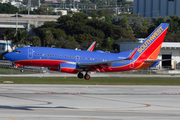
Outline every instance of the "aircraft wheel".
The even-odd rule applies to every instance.
[[[78,74],[78,78],[82,79],[84,75],[80,72]]]
[[[24,69],[21,69],[20,72],[23,73],[24,71]]]
[[[91,79],[90,78],[90,75],[88,74],[87,74],[83,77],[87,80]]]

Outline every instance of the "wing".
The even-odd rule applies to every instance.
[[[87,50],[88,51],[93,51],[93,50],[95,46],[96,42],[95,40]]]
[[[112,63],[115,63],[127,60],[129,60],[133,59],[134,56],[137,50],[137,48],[134,48],[136,49],[132,51],[128,57],[120,57],[122,58],[118,57],[120,59],[116,60],[109,61],[95,62],[91,62],[81,63],[77,63],[77,65],[78,65],[80,69],[86,69],[95,71],[99,71],[100,73],[100,71],[104,72],[103,68],[107,68],[111,70],[110,66],[112,66]]]

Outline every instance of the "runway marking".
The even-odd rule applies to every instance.
[[[37,94],[58,94],[55,92],[34,92]]]
[[[180,93],[164,93],[162,94],[171,95],[180,95]]]
[[[131,102],[116,100],[101,98],[96,97],[84,96],[80,94],[89,95],[180,95],[180,93],[161,93],[157,94],[159,93],[155,94],[126,94],[128,93],[124,94],[120,93],[116,94],[118,93],[112,94],[113,93],[109,94],[105,93],[106,94],[102,93],[96,93],[98,94],[94,93],[93,94],[91,93],[75,92],[62,92],[64,93],[58,92],[43,91],[41,91],[41,92],[37,90],[31,90],[23,89],[5,88],[0,88],[1,89],[15,90],[19,90],[30,91],[38,93],[38,91],[41,95],[44,92],[45,95],[45,93],[48,94],[46,93],[62,94],[75,95],[83,97],[87,97],[92,98],[105,100],[114,101],[120,102],[131,103],[145,105],[145,107],[156,106],[165,107],[174,108],[174,107],[175,106],[169,106],[159,105],[153,104],[149,105],[151,104],[139,103]],[[13,97],[4,95],[0,95],[0,96],[12,98],[22,99],[26,100],[37,101],[42,102],[46,102],[46,104],[52,104],[51,102],[43,101],[29,99],[21,98]],[[175,107],[175,108],[180,108],[180,107]]]
[[[65,92],[62,94],[74,94],[72,95],[77,94],[86,94],[82,92]]]
[[[30,99],[17,97],[4,95],[0,95],[1,96],[10,98],[14,98],[18,99],[27,100],[39,102],[43,102],[45,104],[40,104],[38,105],[43,105],[52,104],[52,103],[47,101],[37,100]]]
[[[10,116],[5,117],[8,118],[15,120],[19,120],[21,119],[14,118]]]
[[[132,102],[125,101],[117,100],[109,99],[105,98],[101,98],[89,96],[85,95],[87,96],[83,95],[75,95],[78,96],[90,98],[93,98],[98,99],[112,101],[120,102],[129,103],[138,104],[145,105],[145,107],[157,106],[162,107],[175,108],[180,108],[180,107],[168,106],[163,105],[151,104],[140,103]],[[138,106],[138,108],[139,108],[139,107]]]
[[[109,99],[105,98],[101,98],[89,96],[77,95],[78,96],[85,97],[98,99],[111,101],[122,102],[129,103],[138,104],[145,105],[145,107],[150,107],[152,105],[143,103],[130,102],[118,100]]]

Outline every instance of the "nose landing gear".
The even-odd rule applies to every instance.
[[[23,73],[24,73],[24,69],[21,69],[20,72]]]

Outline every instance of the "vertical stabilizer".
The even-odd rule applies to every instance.
[[[135,56],[137,60],[138,59],[157,59],[159,53],[164,39],[169,25],[168,23],[161,23],[146,39],[141,45],[137,47],[137,51]]]

